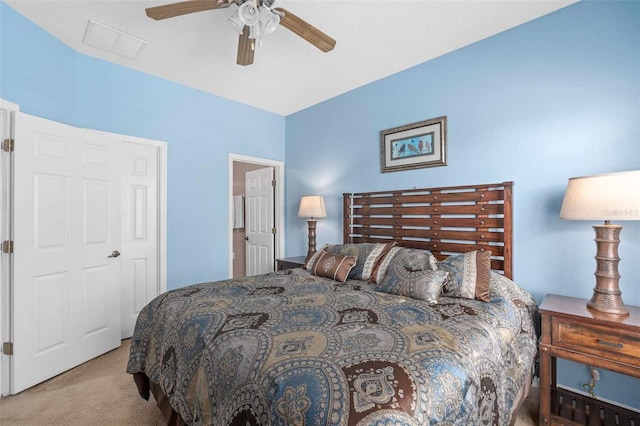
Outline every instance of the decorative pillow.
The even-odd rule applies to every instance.
[[[357,257],[356,263],[349,275],[349,279],[364,280],[369,280],[373,270],[391,247],[395,246],[397,242],[390,242],[388,243],[358,243],[344,244],[326,245],[323,249],[329,253],[344,255],[348,255]]]
[[[400,249],[397,245],[397,242],[392,242],[385,244],[384,248],[376,258],[372,265],[371,271],[368,278],[369,283],[376,282],[376,278],[381,267],[385,272],[387,268],[390,261],[393,257],[396,252]]]
[[[371,275],[370,282],[380,283],[384,278],[388,268],[392,265],[397,265],[410,272],[414,272],[426,270],[437,270],[437,260],[430,251],[397,247],[393,247],[388,252],[387,256],[381,260],[375,272]]]
[[[438,263],[438,269],[451,272],[443,288],[443,295],[446,296],[480,300],[486,302],[490,301],[489,287],[490,283],[491,261],[491,255],[490,251],[474,251],[450,256]]]
[[[348,277],[357,260],[356,256],[346,256],[338,254],[329,253],[321,249],[311,269],[311,273],[318,276],[330,278],[339,282],[344,283]]]
[[[325,244],[320,250],[315,252],[310,258],[306,259],[303,268],[309,271],[311,271],[321,251],[325,251],[329,244]]]
[[[369,279],[369,283],[378,283],[382,282],[391,263],[395,256],[402,248],[400,247],[392,247],[388,252],[385,257],[378,262],[374,271],[373,270],[371,276]]]
[[[431,304],[437,304],[442,287],[450,272],[438,270],[431,270],[409,271],[399,262],[392,262],[384,278],[380,284],[373,288],[377,291],[409,297],[416,299],[425,301]]]

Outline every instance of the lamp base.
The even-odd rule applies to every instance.
[[[312,218],[307,221],[308,223],[308,250],[307,255],[305,261],[306,263],[316,252],[316,225],[317,221]]]
[[[629,311],[622,301],[621,292],[614,294],[605,293],[600,291],[596,288],[594,288],[594,294],[587,304],[587,309],[594,310],[605,313],[625,316],[629,314]]]
[[[620,260],[618,256],[619,235],[622,228],[620,225],[615,225],[605,222],[605,224],[593,226],[596,236],[597,253],[595,257],[597,266],[595,274],[596,278],[596,286],[592,298],[587,304],[588,309],[610,314],[621,315],[628,315],[629,311],[623,303],[619,286],[619,281],[618,264]]]

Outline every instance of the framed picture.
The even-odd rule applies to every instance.
[[[447,149],[446,136],[446,116],[440,117],[381,131],[380,135],[381,173],[430,167],[445,166]]]

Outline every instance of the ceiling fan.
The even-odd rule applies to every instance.
[[[237,54],[237,64],[245,66],[253,63],[256,41],[260,44],[262,35],[272,33],[280,24],[324,52],[330,51],[335,47],[336,41],[315,27],[285,9],[273,7],[275,0],[189,0],[145,9],[148,17],[159,20],[202,11],[227,8],[233,4],[239,6],[234,14],[228,18],[233,28],[240,33]]]

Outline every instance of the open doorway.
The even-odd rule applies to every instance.
[[[269,265],[268,270],[273,271],[275,267],[275,259],[279,257],[283,247],[284,237],[284,163],[277,161],[233,154],[229,154],[229,278],[240,278],[247,275],[247,259],[253,255],[247,253],[247,246],[252,247],[247,242],[249,230],[246,225],[244,218],[245,197],[247,193],[246,182],[246,177],[260,170],[271,169],[274,179],[272,207],[268,207],[273,215],[273,249],[268,256],[268,259],[261,259]]]

